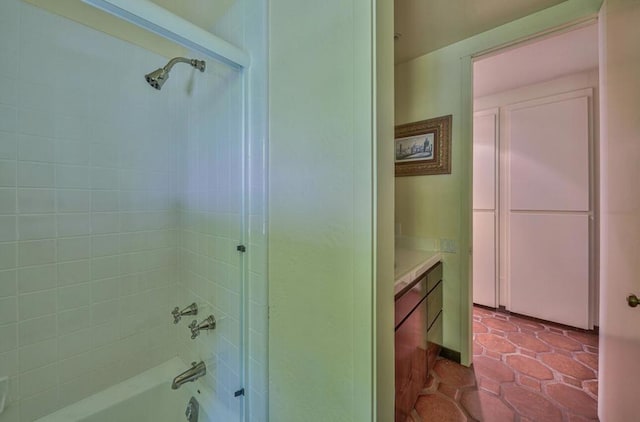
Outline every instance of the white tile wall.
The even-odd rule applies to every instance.
[[[176,200],[177,156],[169,154],[170,146],[179,142],[175,134],[186,130],[186,114],[176,111],[176,104],[187,100],[179,86],[186,78],[175,75],[160,95],[143,83],[142,75],[166,59],[15,0],[3,0],[0,6],[0,55],[18,58],[14,67],[4,59],[0,65],[0,374],[11,376],[8,408],[0,417],[1,422],[30,421],[177,354],[173,341],[175,333],[168,311],[176,304],[177,260],[177,235]],[[43,79],[38,64],[46,63],[49,79]],[[135,76],[135,93],[122,89]],[[145,130],[157,120],[166,130]],[[131,243],[130,238],[141,238],[141,242]],[[133,211],[151,209],[153,213]]]
[[[202,382],[224,407],[224,412],[253,421],[267,420],[267,303],[265,210],[266,206],[266,93],[265,4],[261,0],[239,0],[219,22],[216,32],[252,51],[254,71],[249,75],[253,93],[247,106],[248,127],[243,120],[243,81],[240,73],[209,60],[207,72],[201,76],[178,66],[161,92],[149,89],[141,75],[165,63],[166,59],[16,0],[0,1],[0,55],[19,59],[0,61],[0,340],[0,376],[10,375],[10,398],[0,422],[31,421],[180,353],[185,360],[207,360],[209,376]],[[216,330],[192,341],[187,330],[188,318],[176,327],[170,322],[169,309],[197,301],[201,308],[199,320],[213,312],[219,322]],[[244,257],[234,249],[241,241],[249,247]],[[41,63],[47,63],[50,79],[42,79]],[[244,386],[246,397],[233,398],[233,392]],[[241,143],[245,128],[248,144]],[[250,372],[243,380],[243,366]]]

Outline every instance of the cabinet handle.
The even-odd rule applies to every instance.
[[[632,294],[627,297],[627,301],[629,306],[634,308],[640,305],[640,299],[634,294]]]

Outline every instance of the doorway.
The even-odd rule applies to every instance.
[[[484,400],[511,404],[520,415],[547,409],[548,415],[567,412],[585,417],[595,417],[597,405],[598,347],[598,275],[597,226],[598,193],[595,187],[598,174],[598,28],[594,21],[474,58],[473,64],[473,245],[472,249],[473,323],[473,359],[476,378],[488,371],[499,378],[478,382]],[[539,402],[537,406],[517,408],[517,399],[505,397],[505,387],[508,394],[527,396],[527,403]],[[502,383],[501,376],[510,378]]]
[[[597,326],[597,208],[598,196],[595,188],[598,138],[598,71],[597,26],[592,23],[477,58],[474,62],[473,245],[473,303],[589,330]]]

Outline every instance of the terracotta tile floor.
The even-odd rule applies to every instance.
[[[530,422],[534,421],[547,422],[562,421],[566,422],[597,421],[597,400],[598,336],[594,334],[475,307],[473,312],[474,338],[473,346],[474,363],[471,369],[445,359],[438,359],[432,372],[433,376],[419,398],[408,422],[432,422],[483,421],[492,422],[513,421]]]

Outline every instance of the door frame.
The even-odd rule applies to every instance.
[[[562,24],[534,34],[480,50],[460,58],[461,72],[461,100],[462,104],[460,118],[462,128],[461,132],[462,146],[465,150],[469,162],[463,163],[466,167],[467,184],[470,188],[465,201],[468,205],[463,211],[466,215],[463,221],[467,221],[466,227],[462,227],[461,237],[468,240],[470,246],[473,236],[473,189],[473,116],[474,110],[473,103],[474,99],[473,90],[473,65],[475,61],[489,57],[549,37],[572,31],[589,25],[598,24],[598,14],[594,14]],[[473,256],[471,248],[469,248],[468,265],[468,287],[466,297],[468,305],[462,323],[461,329],[462,333],[463,349],[471,351],[473,347],[473,332],[472,328],[473,314]],[[470,364],[474,358],[471,352],[467,359],[463,359],[463,363]],[[598,241],[597,236],[594,241]]]

